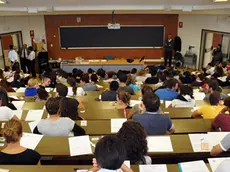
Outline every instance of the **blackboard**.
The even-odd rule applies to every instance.
[[[164,26],[121,26],[121,28],[117,30],[111,30],[106,27],[108,26],[94,26],[90,27],[59,27],[60,39],[60,44],[61,48],[69,49],[74,48],[145,48],[164,47]]]

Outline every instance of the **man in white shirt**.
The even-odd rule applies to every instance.
[[[35,66],[35,59],[36,55],[34,50],[32,46],[31,46],[28,48],[29,54],[27,58],[28,62],[27,66],[28,68],[28,73],[30,74],[31,71],[33,77],[36,77]]]
[[[27,71],[26,66],[28,65],[25,65],[29,62],[27,62],[28,54],[27,44],[24,44],[23,46],[23,50],[22,48],[20,59],[21,63],[21,67],[24,73],[28,72]]]
[[[9,48],[10,49],[8,54],[8,58],[11,63],[12,69],[12,71],[14,71],[18,68],[19,68],[18,58],[18,54],[17,53],[14,49],[13,45],[10,45]]]

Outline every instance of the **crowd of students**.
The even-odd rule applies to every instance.
[[[194,111],[191,117],[196,118],[213,119],[213,127],[222,131],[230,131],[230,117],[228,114],[230,110],[230,98],[222,92],[219,81],[217,79],[220,75],[219,68],[226,72],[227,76],[230,68],[230,62],[224,68],[223,64],[219,65],[214,69],[209,65],[203,71],[198,74],[193,74],[188,71],[183,73],[173,68],[164,69],[160,66],[148,66],[144,71],[138,71],[134,69],[131,71],[119,71],[116,73],[112,71],[106,72],[100,68],[96,73],[91,68],[85,73],[75,68],[71,74],[61,70],[56,72],[51,71],[44,74],[40,83],[38,78],[29,79],[27,83],[20,81],[20,72],[9,73],[6,68],[5,73],[0,69],[0,78],[5,85],[0,82],[0,120],[9,120],[4,127],[3,134],[8,146],[0,152],[0,164],[35,164],[39,163],[40,155],[34,151],[21,147],[19,143],[22,136],[22,126],[17,117],[12,115],[11,111],[17,108],[11,103],[12,99],[8,97],[7,92],[14,87],[20,88],[26,85],[25,96],[35,96],[35,101],[46,101],[45,107],[50,116],[46,119],[41,120],[35,128],[33,133],[40,134],[47,136],[80,136],[86,134],[85,130],[76,124],[74,120],[82,120],[78,115],[78,109],[85,109],[84,105],[81,100],[81,96],[87,96],[87,91],[99,91],[99,82],[109,83],[109,88],[104,90],[101,94],[95,101],[117,101],[116,108],[127,111],[127,118],[132,120],[125,122],[117,134],[113,136],[105,136],[97,143],[95,151],[94,170],[104,171],[109,170],[115,170],[121,167],[124,172],[133,171],[123,164],[124,160],[130,160],[132,164],[152,164],[151,158],[147,154],[147,135],[162,135],[174,133],[176,129],[173,124],[169,116],[164,114],[160,107],[162,100],[167,101],[172,101],[169,107],[180,108],[178,107],[195,108],[196,104],[193,87],[197,87],[206,94],[204,100],[209,100],[210,105],[203,106]],[[215,155],[230,148],[230,134],[223,141],[212,150],[211,154]],[[130,108],[131,95],[140,90],[142,95],[140,97],[141,103]],[[46,89],[48,87],[52,87],[56,92],[53,98]],[[11,74],[14,78],[13,82],[9,83],[6,78],[10,76]],[[78,96],[77,100],[66,96]],[[207,77],[210,73],[211,77]]]

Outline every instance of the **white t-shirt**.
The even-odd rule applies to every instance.
[[[0,121],[4,121],[9,120],[14,116],[13,111],[9,108],[5,106],[0,106]]]
[[[77,94],[76,92],[77,96],[84,96],[85,94],[85,92],[83,88],[82,87],[78,87],[77,90]]]
[[[11,62],[19,61],[18,60],[18,55],[16,51],[14,50],[10,50],[8,54],[8,57]]]
[[[35,59],[35,52],[33,50],[32,53],[31,51],[28,57],[26,58],[31,61]]]

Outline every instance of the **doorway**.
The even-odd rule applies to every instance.
[[[12,45],[13,45],[15,50],[19,55],[21,50],[23,46],[22,33],[21,31],[16,31],[18,32],[12,32],[8,33],[0,34],[0,68],[4,68],[6,66],[10,66],[10,63],[8,59],[9,46]]]

